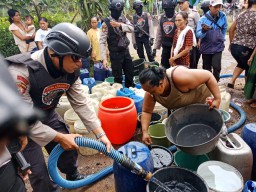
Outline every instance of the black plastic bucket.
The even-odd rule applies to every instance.
[[[222,129],[224,123],[220,112],[216,109],[209,110],[209,106],[204,104],[194,104],[184,107],[180,108],[176,110],[168,117],[167,122],[165,128],[165,132],[167,137],[169,141],[175,145],[184,152],[194,155],[200,155],[205,154],[209,152],[214,149],[219,139]]]
[[[186,169],[175,167],[166,167],[161,169],[160,169],[153,173],[153,177],[165,184],[165,183],[169,182],[173,182],[177,181],[177,183],[185,183],[186,186],[190,185],[194,188],[199,192],[208,192],[209,190],[207,185],[203,179],[200,176],[193,172]],[[149,192],[156,192],[161,191],[163,190],[158,190],[158,185],[157,185],[151,181],[150,180],[147,184],[146,191]],[[186,190],[183,190],[179,188],[181,192]]]
[[[156,145],[151,145],[150,147],[149,145],[150,152],[153,160],[154,166],[154,171],[158,170],[165,167],[171,166],[174,160],[172,152],[170,151],[166,148],[162,146]]]
[[[151,120],[150,121],[150,125],[161,121],[162,120],[162,116],[160,114],[156,113],[152,113]],[[141,127],[141,118],[142,112],[140,113],[138,113],[137,123],[137,127]]]
[[[139,59],[132,61],[134,70],[133,69],[134,75],[134,76],[138,76],[140,73],[145,67],[144,65],[145,61],[144,59]]]

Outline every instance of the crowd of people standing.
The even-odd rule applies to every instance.
[[[79,71],[82,66],[82,59],[90,56],[95,66],[108,69],[110,61],[115,83],[122,83],[124,74],[126,87],[133,87],[133,66],[129,48],[130,41],[127,37],[127,32],[132,34],[132,43],[140,58],[146,59],[143,48],[145,48],[148,60],[153,63],[158,50],[162,47],[161,62],[161,68],[144,68],[139,77],[142,88],[146,91],[141,119],[144,143],[151,144],[150,138],[147,131],[152,111],[156,102],[160,103],[168,109],[175,109],[194,103],[204,103],[209,96],[214,96],[209,108],[219,107],[221,98],[217,83],[220,78],[222,53],[224,49],[228,24],[226,16],[221,10],[222,0],[211,0],[208,5],[208,10],[204,10],[204,14],[200,17],[198,11],[189,7],[189,0],[162,0],[162,7],[164,12],[159,19],[156,34],[154,34],[152,16],[148,13],[143,11],[143,2],[139,0],[134,0],[133,7],[135,12],[131,23],[123,14],[124,0],[109,0],[110,17],[102,19],[101,28],[97,27],[99,22],[97,17],[90,18],[92,27],[86,34],[76,26],[69,23],[61,23],[50,29],[46,18],[39,18],[40,29],[36,30],[31,16],[26,16],[23,23],[19,11],[12,9],[8,11],[10,25],[9,29],[21,53],[5,59],[9,64],[8,69],[15,82],[22,99],[32,107],[34,106],[46,112],[48,119],[37,121],[32,125],[27,145],[24,150],[24,155],[31,163],[30,181],[34,191],[60,191],[59,187],[50,179],[41,148],[44,145],[49,154],[58,142],[66,150],[58,163],[59,170],[66,174],[66,180],[80,180],[86,177],[78,171],[77,162],[78,153],[74,149],[78,148],[73,139],[80,135],[70,134],[62,118],[54,111],[61,96],[65,91],[72,106],[83,122],[95,135],[97,139],[105,144],[110,152],[111,144],[103,130],[89,99],[82,92],[81,82],[78,77]],[[231,81],[227,86],[233,88],[237,77],[245,70],[246,78],[255,84],[255,74],[249,70],[256,68],[255,56],[256,52],[256,0],[248,0],[248,8],[238,16],[229,31],[230,47],[232,55],[238,63]],[[252,108],[256,98],[255,85],[250,88],[245,87],[246,97]],[[0,159],[0,169],[9,164],[11,158],[6,149]],[[203,69],[196,69],[200,54],[202,55]],[[23,187],[20,191],[26,191]]]

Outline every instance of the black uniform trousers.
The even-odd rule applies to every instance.
[[[124,72],[125,78],[125,87],[134,87],[133,80],[133,75],[134,77],[133,70],[133,65],[131,56],[128,49],[127,49],[123,51],[110,51],[110,57],[112,72],[113,77],[114,75],[114,82],[122,84],[122,72]]]
[[[201,55],[199,49],[197,47],[193,46],[190,52],[190,66],[188,66],[192,69],[197,69],[198,63]]]
[[[167,69],[170,68],[169,60],[170,58],[171,47],[163,46],[162,45],[162,50],[161,61],[161,65],[165,68]]]
[[[145,59],[144,50],[143,46],[144,46],[146,51],[149,62],[153,62],[154,60],[153,54],[152,51],[149,40],[149,37],[146,35],[142,35],[141,37],[137,37],[135,38],[137,47],[137,53],[139,57],[140,58],[141,58]]]
[[[220,53],[212,54],[202,54],[203,64],[203,69],[207,70],[213,73],[214,76],[217,81],[218,82],[220,78],[221,66],[221,64],[222,52],[218,52]]]
[[[40,146],[30,139],[26,148],[23,153],[27,161],[31,164],[31,170],[33,174],[29,175],[30,182],[34,192],[54,192],[59,191],[59,187],[50,179],[45,161],[41,146]],[[58,161],[58,167],[61,172],[67,174],[72,174],[76,171],[78,166],[77,161],[78,153],[74,150],[72,151],[65,151],[60,157]],[[65,134],[69,133],[69,127],[65,124],[63,118],[54,110],[49,113],[47,117],[42,123],[48,126],[57,131]],[[58,143],[52,141],[45,146],[45,148],[49,155],[53,149]]]
[[[5,192],[24,192],[26,191],[24,182],[23,182],[22,178],[18,175],[17,170],[17,169],[12,161],[11,161],[6,164],[0,167],[0,191]]]

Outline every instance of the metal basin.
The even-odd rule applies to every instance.
[[[194,104],[179,109],[175,111],[169,116],[165,125],[165,129],[166,135],[169,141],[175,145],[181,150],[187,153],[194,155],[200,155],[205,154],[213,150],[217,143],[219,139],[223,124],[223,119],[219,111],[215,109],[209,110],[209,105],[199,104]]]

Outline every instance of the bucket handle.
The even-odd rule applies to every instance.
[[[153,121],[152,123],[151,121],[149,125],[153,125],[158,124],[163,122],[161,121]]]

